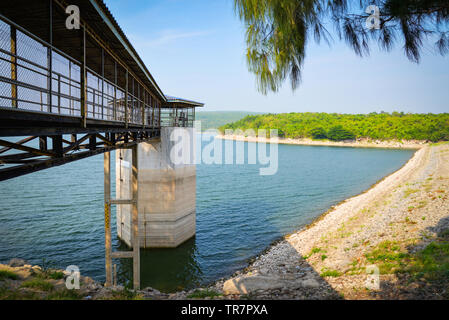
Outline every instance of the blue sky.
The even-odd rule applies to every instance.
[[[433,54],[432,45],[428,44],[420,64],[411,63],[404,55],[400,44],[390,53],[379,52],[374,45],[370,57],[359,58],[345,44],[335,39],[333,45],[309,43],[303,74],[303,80],[300,88],[293,92],[288,81],[279,92],[264,95],[257,91],[255,77],[248,71],[245,58],[244,26],[235,14],[232,0],[105,0],[107,5],[165,94],[178,96],[206,103],[205,111],[228,110],[240,110],[277,113],[284,112],[309,112],[369,113],[375,111],[397,111],[427,113],[449,112],[449,58]]]

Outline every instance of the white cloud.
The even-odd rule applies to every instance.
[[[136,44],[136,46],[142,48],[142,49],[147,48],[152,48],[162,46],[174,42],[178,40],[198,37],[205,36],[209,35],[213,33],[212,31],[202,31],[182,32],[174,30],[163,30],[157,38],[151,39],[142,39],[142,37],[131,36],[132,42]]]

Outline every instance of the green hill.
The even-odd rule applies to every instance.
[[[261,114],[256,112],[238,111],[197,111],[195,116],[195,120],[200,120],[202,127],[202,131],[209,129],[217,129],[225,124],[237,121],[249,115]]]
[[[352,139],[363,137],[384,140],[396,139],[440,141],[449,140],[449,114],[415,114],[399,112],[383,113],[358,114],[298,113],[251,115],[240,120],[220,127],[219,129],[222,133],[225,129],[278,129],[279,137],[294,138],[304,138],[338,140]]]

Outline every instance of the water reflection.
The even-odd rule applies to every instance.
[[[141,249],[140,255],[141,263],[141,288],[150,287],[156,288],[163,292],[172,292],[191,288],[200,285],[200,281],[202,277],[202,272],[200,267],[197,262],[197,254],[196,239],[192,238],[176,248],[164,249]],[[117,274],[118,282],[123,284],[132,285],[132,259],[119,259],[113,263],[117,263]],[[118,250],[130,250],[122,241]]]

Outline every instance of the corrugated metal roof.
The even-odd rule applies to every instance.
[[[166,95],[165,95],[167,102],[172,103],[180,103],[187,104],[198,107],[203,107],[204,105],[204,103],[194,101],[172,96]]]

